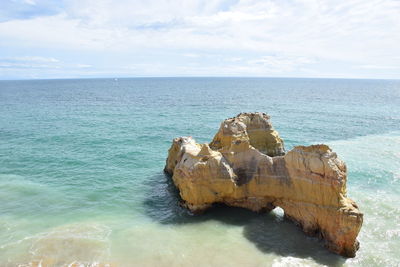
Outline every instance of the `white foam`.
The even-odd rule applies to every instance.
[[[314,266],[327,266],[325,265],[319,265],[312,261],[308,259],[304,259],[288,256],[290,257],[282,257],[274,260],[272,264],[272,267],[295,267]]]

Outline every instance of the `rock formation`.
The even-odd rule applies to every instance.
[[[174,183],[179,190],[185,206],[194,213],[203,211],[216,203],[223,203],[230,206],[242,207],[255,211],[269,211],[278,206],[284,210],[285,216],[300,226],[305,233],[323,238],[328,249],[338,254],[348,257],[354,257],[359,245],[356,239],[362,225],[363,217],[356,204],[346,196],[346,166],[327,145],[298,146],[285,154],[283,142],[278,133],[273,129],[268,116],[264,113],[242,113],[237,116],[223,121],[219,130],[210,144],[197,144],[192,137],[175,138],[169,151],[165,168],[165,172],[171,175]]]

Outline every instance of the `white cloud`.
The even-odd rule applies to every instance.
[[[264,67],[271,71],[278,72],[287,71],[291,71],[297,68],[297,67],[315,63],[316,61],[312,59],[304,57],[282,56],[264,56],[264,57],[257,59],[247,61],[249,65],[256,65]]]
[[[79,68],[83,69],[84,68],[91,68],[92,66],[93,65],[85,64],[77,64],[76,67]]]
[[[24,0],[24,3],[35,6],[37,3],[33,0]]]
[[[23,56],[21,57],[16,57],[6,58],[0,59],[0,69],[24,69],[31,68],[40,69],[55,68],[59,68],[59,60],[50,57],[28,56]]]
[[[21,70],[26,71],[26,69],[46,71],[59,69],[60,70],[69,71],[75,69],[87,69],[93,66],[88,64],[83,64],[77,63],[79,64],[64,62],[52,57],[28,56],[21,56],[23,57],[0,58],[0,71],[16,71]]]
[[[30,56],[29,56],[25,56],[21,57],[17,57],[6,59],[5,60],[20,62],[28,62],[45,63],[50,63],[59,62],[59,60],[51,57]]]
[[[157,0],[116,1],[106,0],[66,0],[63,12],[55,15],[22,20],[13,20],[0,23],[0,36],[3,46],[38,49],[48,49],[60,51],[71,51],[75,53],[124,54],[128,57],[135,58],[137,54],[150,55],[156,52],[166,54],[179,53],[181,58],[204,60],[198,67],[199,74],[203,69],[219,66],[218,73],[226,73],[226,68],[238,73],[253,70],[255,66],[262,69],[264,74],[302,70],[309,70],[309,65],[319,63],[332,64],[332,72],[342,72],[342,69],[334,69],[332,62],[353,66],[363,66],[357,69],[372,69],[364,66],[395,66],[400,55],[400,19],[400,1],[392,0],[359,0],[343,1],[301,0],[284,1],[252,0],[231,1],[215,0],[177,1]],[[173,60],[161,59],[165,61],[159,63],[165,68],[180,70]],[[229,65],[214,64],[222,57]],[[207,57],[206,54],[222,55],[220,57]],[[87,62],[95,67],[95,63]]]
[[[243,58],[241,57],[230,57],[226,59],[226,61],[231,62],[239,62],[243,60]]]
[[[185,54],[183,54],[183,56],[191,58],[197,58],[201,56],[199,54],[187,53]]]
[[[385,70],[386,69],[400,69],[400,65],[396,66],[392,65],[393,66],[381,65],[362,65],[358,66],[355,66],[362,69],[379,69],[377,70],[381,69]]]

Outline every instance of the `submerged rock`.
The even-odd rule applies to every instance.
[[[230,206],[242,207],[255,211],[269,211],[278,206],[284,210],[285,216],[300,226],[305,233],[323,238],[328,249],[338,254],[348,257],[354,257],[359,245],[356,239],[362,225],[363,217],[356,204],[346,196],[346,183],[347,175],[346,166],[327,145],[298,146],[285,154],[283,142],[278,133],[273,129],[268,116],[264,113],[242,113],[237,116],[223,121],[219,130],[210,144],[197,144],[192,137],[175,138],[169,151],[164,172],[171,175],[185,206],[194,213],[202,212],[216,203],[223,203]]]

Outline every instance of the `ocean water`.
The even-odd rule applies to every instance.
[[[83,266],[99,266],[107,263],[113,266],[377,266],[400,266],[400,81],[381,80],[224,78],[143,78],[139,79],[36,80],[32,81],[0,81],[0,266],[28,266],[40,263],[44,266],[67,266],[72,263],[79,263]],[[321,241],[306,236],[293,224],[283,219],[282,211],[278,209],[269,214],[257,214],[238,208],[217,207],[201,216],[192,216],[179,206],[175,189],[162,171],[171,141],[174,137],[191,135],[200,143],[210,142],[222,120],[245,111],[262,111],[271,115],[273,124],[285,141],[286,150],[300,144],[327,143],[348,165],[348,195],[356,201],[364,215],[364,223],[359,236],[361,246],[356,258],[346,259],[328,252]]]

